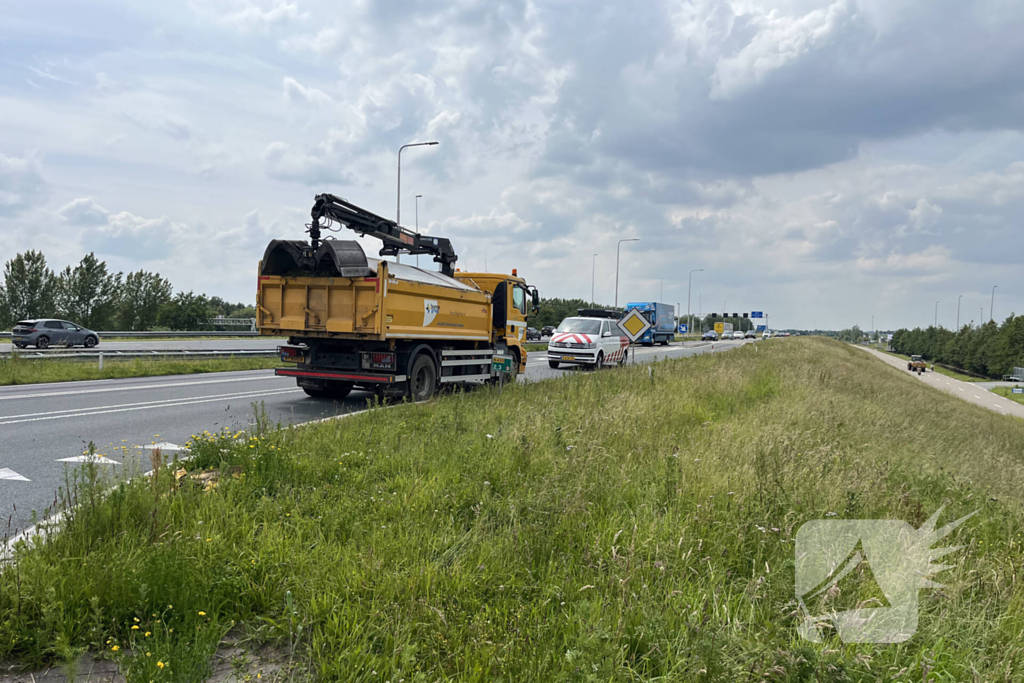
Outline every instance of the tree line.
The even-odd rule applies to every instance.
[[[907,355],[920,355],[927,360],[965,370],[971,373],[996,378],[1012,373],[1013,367],[1024,367],[1024,317],[1011,315],[1001,324],[990,321],[978,327],[965,326],[956,331],[930,326],[926,329],[917,328],[913,330],[901,329],[894,333],[891,346],[894,351]]]
[[[42,318],[61,318],[97,331],[110,330],[137,331],[158,329],[181,330],[209,329],[208,320],[217,316],[247,318],[256,316],[254,308],[241,303],[233,304],[215,296],[210,297],[192,292],[174,292],[170,282],[157,273],[140,270],[126,274],[110,272],[106,264],[92,253],[86,254],[76,266],[69,266],[57,273],[50,269],[43,254],[37,250],[18,254],[6,262],[0,287],[0,329],[8,329],[19,320]]]

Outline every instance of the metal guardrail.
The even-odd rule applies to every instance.
[[[98,335],[102,338],[158,338],[185,338],[208,337],[259,337],[259,332],[247,330],[245,331],[99,331]],[[13,334],[8,331],[0,332],[0,338],[10,338]]]
[[[277,349],[261,349],[257,350],[247,349],[231,350],[193,351],[187,350],[157,351],[78,351],[59,349],[54,352],[33,350],[0,351],[0,360],[18,359],[23,360],[68,359],[79,361],[98,360],[101,368],[104,360],[153,359],[186,358],[202,358],[275,357],[279,355]]]

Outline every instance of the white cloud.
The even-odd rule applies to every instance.
[[[296,80],[290,77],[283,78],[283,87],[285,100],[291,102],[298,102],[321,105],[332,104],[333,100],[328,94],[318,89],[304,86]]]
[[[38,151],[31,151],[20,157],[10,156],[0,153],[0,217],[17,215],[43,202],[47,194],[47,184],[42,175],[41,168],[41,158]]]

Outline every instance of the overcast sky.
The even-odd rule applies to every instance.
[[[694,269],[691,309],[705,312],[765,310],[773,327],[869,327],[872,314],[879,329],[931,324],[937,300],[940,325],[955,326],[957,296],[962,294],[961,323],[988,317],[991,287],[997,284],[995,316],[1024,311],[1024,67],[1024,3],[1007,0],[741,0],[733,2],[641,2],[450,0],[205,0],[190,2],[41,0],[5,3],[0,19],[0,260],[30,248],[42,250],[57,268],[93,250],[117,270],[156,269],[176,286],[248,302],[254,299],[257,263],[269,238],[301,239],[314,194],[329,191],[393,219],[396,206],[396,151],[405,142],[437,139],[441,145],[403,152],[402,224],[413,226],[415,194],[420,194],[420,229],[452,239],[464,269],[517,269],[546,296],[591,298],[592,255],[596,253],[596,299],[609,303],[614,299],[616,241],[641,238],[622,247],[619,301],[659,299],[687,306],[687,271]]]

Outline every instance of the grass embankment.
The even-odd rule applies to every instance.
[[[39,359],[0,359],[0,386],[120,378],[236,371],[272,368],[281,364],[277,358],[229,358],[224,359],[190,360],[105,360],[104,367],[101,371],[95,361],[79,362]]]
[[[1014,401],[1018,403],[1024,404],[1024,395],[1020,394],[1013,394],[1010,387],[993,387],[991,391],[1010,400]]]
[[[253,438],[205,437],[194,443],[190,470],[219,469],[219,486],[173,486],[170,473],[120,484],[102,500],[87,485],[76,494],[80,505],[58,537],[25,552],[0,577],[0,656],[31,664],[58,661],[87,646],[121,661],[131,680],[199,680],[220,636],[228,630],[282,643],[323,680],[408,681],[700,680],[733,681],[1018,680],[1024,673],[1024,596],[1021,586],[1024,468],[1024,424],[947,396],[839,342],[809,338],[654,364],[567,376],[558,380],[455,395],[299,429],[259,431]],[[940,525],[980,508],[980,512],[939,544],[967,546],[946,558],[958,566],[935,577],[948,588],[921,590],[919,632],[904,644],[892,645],[809,643],[796,635],[800,616],[794,601],[794,536],[807,520],[898,518],[917,526],[944,504]],[[871,595],[860,583],[841,597],[852,605]]]

